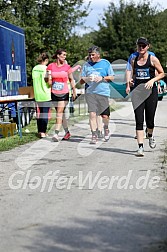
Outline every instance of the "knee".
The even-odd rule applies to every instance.
[[[90,117],[91,118],[96,118],[96,112],[91,112],[89,113]]]
[[[136,130],[143,130],[143,123],[137,123],[136,126]]]
[[[101,115],[103,119],[108,119],[110,117],[107,115]]]
[[[150,122],[148,123],[147,124],[147,128],[152,129],[154,128],[154,123],[152,122],[153,123]]]

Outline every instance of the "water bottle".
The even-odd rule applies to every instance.
[[[90,77],[90,81],[93,82],[94,82],[96,75],[95,74],[91,74]]]

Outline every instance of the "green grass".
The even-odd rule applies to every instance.
[[[2,138],[0,140],[0,151],[6,151],[18,146],[21,145],[25,144],[29,142],[34,141],[38,139],[36,135],[36,120],[32,120],[30,124],[26,127],[22,129],[22,138],[20,138],[20,136],[18,134],[10,137]],[[25,132],[25,129],[27,129],[31,132],[27,133]]]
[[[14,148],[27,143],[38,140],[37,131],[36,119],[32,119],[30,123],[30,124],[23,128],[22,129],[22,139],[18,134],[16,135],[0,139],[0,152],[5,151],[7,151]],[[69,122],[69,126],[74,124],[75,123],[88,118],[88,115],[78,115],[78,111],[76,110],[74,114],[74,116],[71,116]],[[55,124],[55,119],[50,119],[48,125],[48,132]],[[81,109],[80,113],[84,112]],[[27,130],[30,132],[26,133],[26,131]]]
[[[33,141],[37,141],[39,139],[37,135],[37,130],[36,119],[32,119],[29,125],[23,128],[22,129],[22,138],[20,138],[20,136],[18,134],[10,137],[0,139],[0,152],[9,150],[19,146]],[[79,122],[80,121],[88,119],[88,115],[84,113],[86,113],[87,112],[85,108],[81,107],[79,112],[79,108],[75,108],[75,111],[73,116],[70,116],[69,122],[69,126],[74,125],[74,124]],[[49,119],[48,128],[48,132],[55,124],[55,120],[54,118],[50,120]],[[117,105],[112,105],[111,112],[117,109],[121,108],[122,107],[116,104]],[[54,110],[53,108],[53,117],[55,117]],[[26,133],[26,131],[27,130],[30,132]],[[80,116],[79,114],[80,111]]]

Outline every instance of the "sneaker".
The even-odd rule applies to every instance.
[[[91,138],[90,144],[96,144],[97,142],[97,136],[96,135],[92,135],[92,140]]]
[[[140,147],[137,152],[136,155],[136,156],[140,157],[143,157],[144,155],[144,148],[142,147]]]
[[[110,138],[109,129],[105,129],[104,132],[104,137],[105,141],[108,141]]]
[[[156,142],[153,136],[149,138],[149,144],[150,148],[155,148],[156,146]]]
[[[42,132],[41,132],[39,133],[38,134],[39,138],[46,138],[47,136],[47,134]]]
[[[98,130],[97,132],[97,136],[100,140],[101,139],[104,137],[102,131]]]
[[[70,139],[71,135],[69,132],[66,132],[63,138],[62,139],[62,140],[66,140]]]
[[[53,141],[55,142],[59,142],[59,139],[58,134],[54,134],[52,138]]]

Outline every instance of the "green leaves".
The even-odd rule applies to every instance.
[[[136,45],[135,43],[137,38],[142,36],[146,37],[150,40],[152,45],[151,50],[153,50],[159,58],[163,66],[165,66],[165,59],[167,59],[167,45],[166,41],[167,35],[167,10],[163,11],[158,11],[155,7],[151,7],[150,2],[141,2],[136,5],[133,1],[126,4],[120,0],[119,6],[117,7],[111,2],[106,10],[105,10],[103,19],[99,23],[99,31],[96,32],[95,44],[98,44],[104,51],[108,51],[110,61],[121,58],[126,60],[131,52],[136,50]]]
[[[167,10],[159,11],[155,7],[151,7],[150,2],[143,2],[136,4],[132,1],[125,5],[125,1],[121,0],[118,6],[111,2],[110,3],[104,12],[103,17],[98,21],[99,31],[90,32],[81,36],[78,33],[79,27],[84,27],[84,20],[88,15],[90,4],[84,4],[85,0],[24,0],[20,1],[16,0],[0,0],[0,18],[12,23],[23,28],[25,30],[26,40],[26,55],[27,67],[28,83],[32,84],[31,73],[32,69],[36,63],[36,59],[40,52],[47,51],[51,56],[58,47],[66,48],[67,52],[67,60],[69,64],[73,65],[79,60],[84,59],[87,53],[87,49],[94,44],[95,44],[101,47],[105,58],[109,59],[111,62],[120,58],[126,60],[131,52],[136,50],[136,39],[141,36],[145,36],[150,40],[152,45],[151,50],[154,51],[164,67],[167,65],[167,45],[166,41],[167,35]]]
[[[0,3],[0,18],[12,23],[23,28],[25,30],[26,40],[26,54],[28,83],[32,83],[31,74],[32,69],[37,62],[36,61],[37,56],[43,51],[49,52],[52,56],[56,49],[62,47],[73,51],[73,47],[79,42],[79,38],[75,36],[74,32],[74,28],[81,23],[82,18],[88,16],[87,11],[89,4],[85,7],[83,6],[84,0],[36,0],[38,1],[30,0],[24,0],[20,1],[14,0],[8,1],[2,0]],[[74,51],[74,56],[71,55],[71,59],[67,58],[69,63],[74,64],[73,60],[80,57],[80,53],[77,46],[78,55],[77,58]]]

